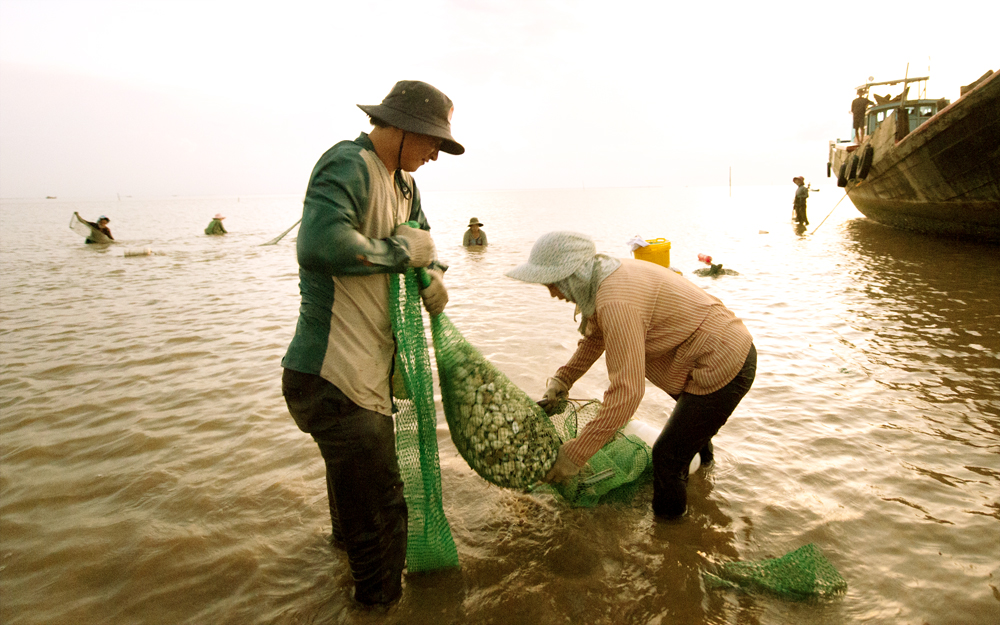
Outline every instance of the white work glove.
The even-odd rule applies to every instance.
[[[579,473],[582,467],[579,466],[567,456],[564,450],[566,445],[564,443],[558,450],[557,458],[555,462],[542,480],[547,483],[564,483],[568,481]]]
[[[434,258],[435,252],[434,244],[428,231],[402,224],[397,226],[393,235],[402,240],[409,255],[409,266],[414,267],[427,267]]]
[[[547,388],[541,400],[536,403],[550,416],[556,413],[562,400],[568,399],[568,393],[569,387],[558,378],[554,377],[549,379]]]
[[[420,291],[426,310],[432,317],[442,313],[449,299],[447,291],[443,282],[443,272],[436,269],[425,269],[426,273],[430,277],[431,281],[429,285]]]

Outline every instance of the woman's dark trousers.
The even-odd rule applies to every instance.
[[[680,394],[667,423],[653,446],[654,487],[653,504],[654,515],[671,518],[683,515],[686,510],[687,499],[686,494],[689,466],[695,454],[700,452],[705,460],[711,460],[711,439],[726,422],[741,400],[749,390],[755,377],[757,356],[755,348],[752,344],[741,371],[723,388],[707,395]]]

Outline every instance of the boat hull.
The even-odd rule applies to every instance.
[[[842,165],[846,175],[841,179],[851,200],[859,211],[869,218],[889,226],[941,235],[1000,242],[1000,72],[996,72],[901,140],[896,142],[896,113],[889,117],[862,144],[851,149],[836,147],[831,155],[832,171],[840,174]],[[867,152],[871,163],[867,170],[860,165]]]

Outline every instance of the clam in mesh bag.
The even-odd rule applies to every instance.
[[[443,507],[431,368],[415,272],[411,269],[405,275],[391,274],[389,301],[396,303],[391,308],[390,316],[397,344],[396,364],[392,381],[397,455],[404,484],[404,496],[408,509],[408,527],[406,562],[408,572],[413,573],[460,566],[456,547]]]
[[[847,583],[832,564],[825,558],[815,544],[811,543],[778,558],[744,562],[733,562],[722,564],[715,573],[704,573],[707,588],[738,588],[750,591],[767,592],[792,600],[803,600],[828,597],[846,591]]]
[[[465,339],[445,315],[440,314],[431,323],[443,405],[453,441],[460,454],[479,475],[495,485],[521,490],[531,490],[539,483],[554,463],[560,445],[575,436],[589,420],[595,417],[601,404],[596,400],[584,403],[566,402],[560,413],[551,418],[524,392],[514,384]],[[555,490],[575,506],[593,506],[616,498],[629,499],[651,463],[651,448],[636,436],[619,434],[594,455],[578,476],[567,485],[542,487]]]
[[[475,472],[492,484],[513,489],[525,490],[542,479],[554,463],[561,439],[542,409],[469,343],[464,338],[444,314],[438,314],[431,322],[443,406],[453,442],[461,455]]]

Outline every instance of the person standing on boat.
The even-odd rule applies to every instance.
[[[463,246],[468,247],[473,247],[480,246],[484,247],[488,245],[486,233],[481,230],[482,223],[475,216],[469,221],[468,229],[465,233],[463,239]]]
[[[809,225],[807,217],[807,200],[809,193],[809,189],[805,185],[803,176],[795,176],[793,181],[797,186],[793,202],[793,210],[796,221],[799,225],[805,226]]]
[[[435,249],[418,190],[410,173],[438,157],[439,151],[459,156],[465,149],[451,136],[452,101],[438,89],[419,81],[399,81],[379,105],[359,105],[375,128],[354,140],[337,143],[321,157],[310,175],[297,242],[301,303],[295,334],[283,359],[282,391],[289,411],[299,428],[313,437],[326,464],[326,477],[333,541],[345,549],[355,586],[354,599],[363,605],[387,605],[400,599],[406,552],[408,514],[396,452],[390,384],[395,344],[390,318],[389,273],[403,273],[410,267],[426,267],[432,283],[421,291],[424,306],[432,316],[442,312],[449,299],[443,281],[444,266],[435,261]],[[418,229],[403,224],[415,220]]]
[[[573,356],[550,380],[540,405],[550,414],[577,381],[605,353],[610,384],[596,418],[585,425],[577,437],[562,444],[545,482],[564,482],[578,473],[591,457],[627,423],[641,403],[647,380],[673,397],[677,403],[651,451],[654,477],[653,510],[658,517],[671,518],[683,515],[687,507],[686,490],[690,463],[697,453],[704,465],[713,461],[712,438],[726,422],[754,381],[757,357],[752,337],[742,321],[719,300],[666,267],[642,260],[613,258],[596,252],[595,244],[589,236],[572,232],[551,232],[540,237],[533,246],[528,261],[505,273],[510,278],[546,286],[551,297],[574,303],[583,318],[579,330],[583,336]]]
[[[101,215],[96,223],[92,222],[86,222],[112,240],[114,239],[108,226],[106,225],[111,221],[107,216]],[[91,244],[98,242],[89,237],[85,241],[86,244]]]
[[[217,235],[226,234],[227,232],[222,223],[225,218],[221,213],[217,213],[205,230],[205,235]]]
[[[855,131],[855,142],[860,145],[865,135],[865,114],[868,107],[874,104],[866,96],[865,89],[858,89],[857,92],[858,97],[852,101],[851,107],[851,111],[853,115],[853,127]]]

